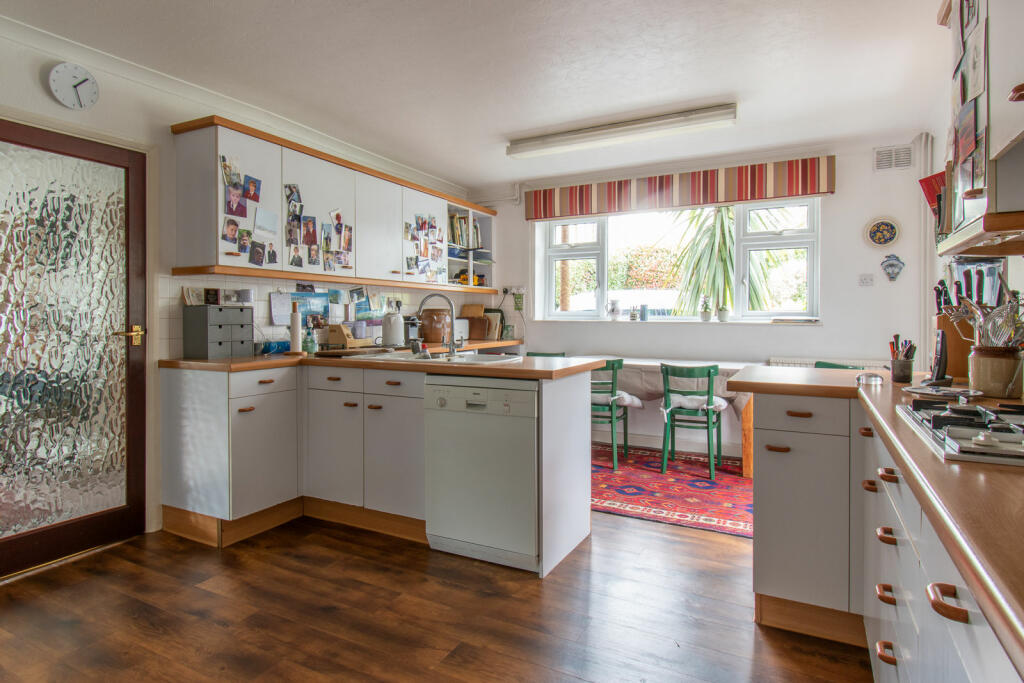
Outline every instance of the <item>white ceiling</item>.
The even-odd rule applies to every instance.
[[[263,108],[379,154],[467,187],[624,167],[853,138],[877,139],[927,128],[937,85],[948,77],[948,31],[935,25],[937,0],[273,0],[47,0],[4,0],[1,12],[17,20]],[[606,148],[531,159],[507,159],[503,150],[508,139],[726,101],[739,103],[737,126]]]

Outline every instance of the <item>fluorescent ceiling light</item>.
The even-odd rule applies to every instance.
[[[591,127],[509,141],[506,151],[507,156],[515,158],[526,158],[580,149],[600,147],[675,134],[682,131],[733,124],[736,119],[736,103],[730,103]]]

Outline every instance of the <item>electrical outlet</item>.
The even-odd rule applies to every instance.
[[[869,287],[874,285],[874,274],[868,273],[864,273],[859,275],[859,281],[858,279],[859,286],[864,287]]]

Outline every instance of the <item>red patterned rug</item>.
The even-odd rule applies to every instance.
[[[645,448],[631,448],[628,460],[624,460],[620,452],[618,473],[611,470],[611,450],[609,445],[594,443],[592,447],[592,510],[751,538],[753,517],[752,480],[741,477],[741,465],[736,460],[726,460],[725,464],[716,467],[716,480],[709,480],[707,457],[702,454],[677,453],[676,461],[669,460],[666,474],[661,474],[661,450]]]

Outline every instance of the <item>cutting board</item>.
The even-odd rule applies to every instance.
[[[485,304],[474,304],[468,303],[462,305],[459,317],[468,318],[482,318],[484,315]],[[477,337],[471,335],[471,338],[477,339]]]

